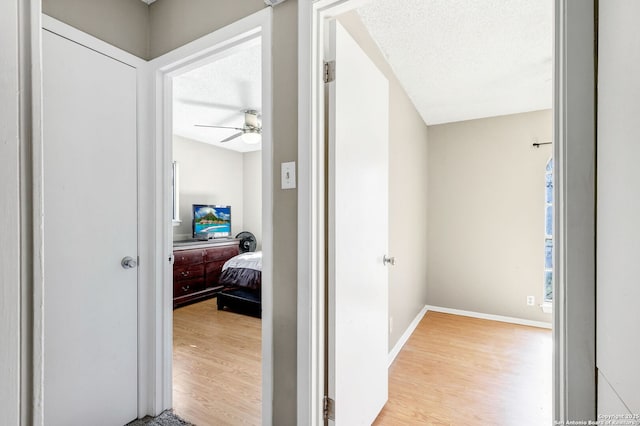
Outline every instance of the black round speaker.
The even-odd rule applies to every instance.
[[[236,239],[240,239],[239,248],[240,253],[253,252],[256,250],[257,244],[255,236],[251,232],[243,231],[236,235]]]

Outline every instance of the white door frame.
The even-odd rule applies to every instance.
[[[595,146],[594,7],[593,0],[555,0],[554,120],[554,155],[556,159],[555,184],[555,228],[556,236],[554,306],[554,368],[553,411],[555,420],[582,419],[595,419]],[[325,262],[324,219],[324,86],[322,82],[323,20],[359,6],[364,0],[308,0],[299,2],[298,26],[299,30],[298,56],[299,64],[298,158],[299,163],[298,254],[297,424],[323,425],[322,401],[324,390],[324,268]]]
[[[272,261],[273,245],[272,231],[273,225],[273,187],[271,39],[272,8],[266,8],[174,50],[148,63],[149,76],[148,97],[155,110],[148,119],[155,121],[155,135],[148,153],[151,160],[147,166],[149,171],[147,188],[155,187],[155,193],[150,195],[150,201],[160,214],[154,227],[142,231],[148,233],[148,237],[156,241],[154,257],[159,263],[155,264],[153,273],[156,278],[148,288],[146,296],[153,301],[147,308],[145,321],[148,339],[140,347],[145,351],[141,365],[149,365],[141,384],[140,406],[145,408],[143,412],[157,414],[172,406],[172,371],[173,335],[172,329],[173,307],[172,301],[173,275],[169,258],[172,253],[172,200],[170,191],[172,174],[171,166],[172,152],[172,77],[214,61],[239,45],[261,37],[262,79],[262,233],[263,259],[262,286],[262,424],[270,426],[272,417],[273,367]]]
[[[554,420],[565,422],[569,420],[596,420],[596,403],[597,391],[595,358],[596,310],[596,222],[595,218],[596,204],[596,29],[595,0],[555,0],[554,67],[554,187],[558,189],[554,194],[554,244],[558,245],[554,258],[554,291],[553,315],[554,369],[553,402]]]
[[[40,0],[8,0],[0,3],[0,139],[0,211],[0,310],[1,314],[0,329],[0,423],[8,425],[29,424],[33,416],[29,401],[38,401],[31,393],[34,377],[31,372],[33,358],[32,285],[40,280],[41,260],[38,242],[42,241],[40,222],[42,187],[39,183],[41,143],[40,130],[40,57],[41,7]]]

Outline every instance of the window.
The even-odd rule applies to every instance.
[[[551,302],[553,299],[553,158],[547,162],[545,173],[545,218],[544,271],[544,302]]]
[[[179,166],[177,161],[173,161],[172,166],[172,223],[174,227],[180,225],[181,221],[179,217]]]

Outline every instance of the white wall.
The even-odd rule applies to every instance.
[[[640,261],[640,169],[638,165],[640,146],[638,139],[640,132],[640,40],[640,2],[632,0],[609,0],[599,2],[598,128],[597,187],[597,327],[596,340],[598,373],[601,378],[598,383],[599,414],[616,414],[624,404],[632,413],[640,413],[640,364],[637,359],[640,352],[640,310],[637,305],[640,298]]]
[[[30,31],[28,26],[22,27],[24,23],[17,20],[20,2],[15,0],[0,2],[0,253],[0,425],[16,425],[20,424],[21,369],[29,366],[20,364],[21,350],[21,280],[27,281],[28,277],[21,277],[21,205],[20,199],[21,145],[25,146],[29,143],[21,129],[21,125],[29,126],[29,118],[24,116],[24,110],[29,107],[28,98],[25,105],[25,88],[20,75],[21,64],[17,60],[19,56],[25,54],[27,46],[20,46],[19,40]],[[24,333],[23,338],[28,339],[29,333]],[[28,212],[22,212],[25,216]]]
[[[608,381],[601,371],[598,371],[598,389],[597,394],[598,414],[603,416],[603,419],[607,419],[604,416],[610,416],[632,414],[628,407],[623,402],[620,397]]]
[[[262,154],[260,150],[243,154],[243,203],[244,207],[243,224],[243,231],[248,231],[256,235],[258,251],[261,249],[262,237]]]
[[[192,237],[192,204],[209,204],[230,205],[232,217],[232,234],[235,235],[244,229],[243,162],[243,154],[238,152],[217,147],[204,143],[174,136],[173,147],[173,159],[179,163],[180,173],[179,185],[180,203],[179,213],[182,224],[174,228],[174,241]]]
[[[389,334],[389,351],[393,348],[412,321],[426,304],[427,259],[427,127],[382,54],[364,26],[358,14],[352,11],[337,18],[389,81],[389,255],[396,257],[396,265],[389,268],[389,315],[394,325]]]
[[[232,205],[232,236],[244,230],[254,233],[260,248],[262,232],[262,200],[261,151],[242,153],[177,136],[173,137],[173,159],[179,163],[180,175],[179,185],[180,203],[180,217],[182,224],[174,227],[174,241],[191,238],[192,232],[192,204],[211,204]]]
[[[551,315],[543,313],[537,305],[543,301],[545,166],[551,155],[551,145],[532,148],[534,137],[540,142],[552,141],[552,115],[550,110],[541,111],[431,126],[429,132],[428,274],[427,297],[431,305],[539,321],[551,322]],[[536,307],[526,306],[526,298],[529,294],[536,297]]]

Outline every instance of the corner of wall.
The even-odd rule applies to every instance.
[[[145,27],[146,43],[145,41],[146,46],[146,50],[144,59],[148,61],[152,60],[151,55],[151,9],[155,3],[147,4],[146,19]]]

